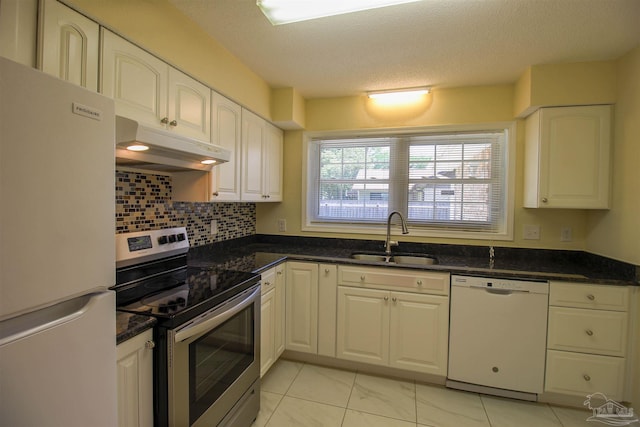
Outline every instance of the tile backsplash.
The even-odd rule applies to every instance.
[[[254,203],[207,203],[173,202],[171,196],[172,176],[141,172],[116,170],[116,233],[142,231],[180,226],[186,226],[191,246],[199,246],[246,236],[254,235],[256,231],[256,209]],[[210,234],[212,220],[216,220],[218,231],[216,235]]]

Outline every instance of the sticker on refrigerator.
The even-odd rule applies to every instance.
[[[102,117],[102,112],[91,107],[81,104],[73,102],[72,105],[72,109],[73,113],[96,120],[101,121]]]

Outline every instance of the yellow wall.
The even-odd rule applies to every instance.
[[[69,5],[161,58],[261,116],[270,120],[270,88],[267,83],[174,7],[166,0],[65,0]]]
[[[640,266],[640,93],[640,45],[619,60],[617,69],[618,91],[614,117],[614,138],[612,178],[612,208],[605,212],[594,212],[589,215],[587,249],[592,252],[635,264]]]
[[[308,100],[306,104],[306,116],[307,130],[318,131],[408,127],[497,122],[514,120],[513,114],[515,85],[499,85],[435,90],[428,97],[425,103],[404,108],[383,109],[375,106],[366,96]],[[511,242],[492,242],[497,245],[581,250],[585,248],[587,225],[586,212],[567,210],[538,210],[522,208],[524,123],[521,119],[517,127],[517,147],[515,219],[515,240]],[[301,227],[302,162],[303,158],[302,145],[303,131],[286,131],[285,136],[285,158],[284,201],[280,203],[257,204],[257,232],[267,234],[281,234],[277,228],[277,219],[282,218],[287,220],[287,235],[336,237],[335,234],[302,232]],[[402,236],[401,240],[467,244],[486,244],[491,242],[474,240],[421,238],[409,235]],[[523,224],[540,224],[542,238],[538,241],[521,239]],[[573,242],[560,242],[560,228],[569,225],[573,232]],[[363,239],[380,239],[381,235],[341,234],[340,237]]]

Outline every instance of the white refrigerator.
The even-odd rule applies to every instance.
[[[0,57],[0,425],[10,427],[115,426],[117,422],[115,294],[107,289],[114,284],[115,187],[114,182],[114,105],[113,100]]]

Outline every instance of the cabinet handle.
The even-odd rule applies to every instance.
[[[417,284],[418,286],[422,286],[423,284],[422,280],[417,280]]]
[[[545,203],[549,202],[547,201],[549,200],[545,197],[546,198],[542,198],[542,202]]]
[[[361,281],[365,281],[365,276],[363,275],[361,275],[360,278]]]
[[[169,124],[170,126],[175,127],[179,124],[178,123],[176,120],[172,120]]]
[[[383,299],[385,300],[383,301],[388,301],[389,297],[387,296],[386,295]]]
[[[212,195],[213,196],[217,197],[218,195],[219,197],[219,192],[215,191],[217,192],[213,192]]]
[[[148,349],[153,349],[155,346],[155,342],[151,340],[149,340],[145,342],[145,348]]]
[[[587,297],[590,301],[594,301],[595,300],[595,296],[592,294],[588,294]]]
[[[326,268],[325,267],[324,273],[328,275],[330,273],[330,269]]]
[[[397,298],[395,297],[393,297],[392,300],[395,304],[397,302]]]
[[[170,123],[169,122],[169,121],[168,117],[165,117],[161,119],[161,123],[164,124]]]
[[[585,381],[590,381],[591,379],[591,378],[588,374],[584,374],[583,377]]]
[[[593,331],[589,329],[588,329],[584,331],[586,332],[585,333],[589,336],[593,336]]]
[[[278,275],[282,275],[282,271],[277,271],[276,275],[277,274]]]
[[[269,286],[272,284],[268,281],[265,281],[265,286]]]

